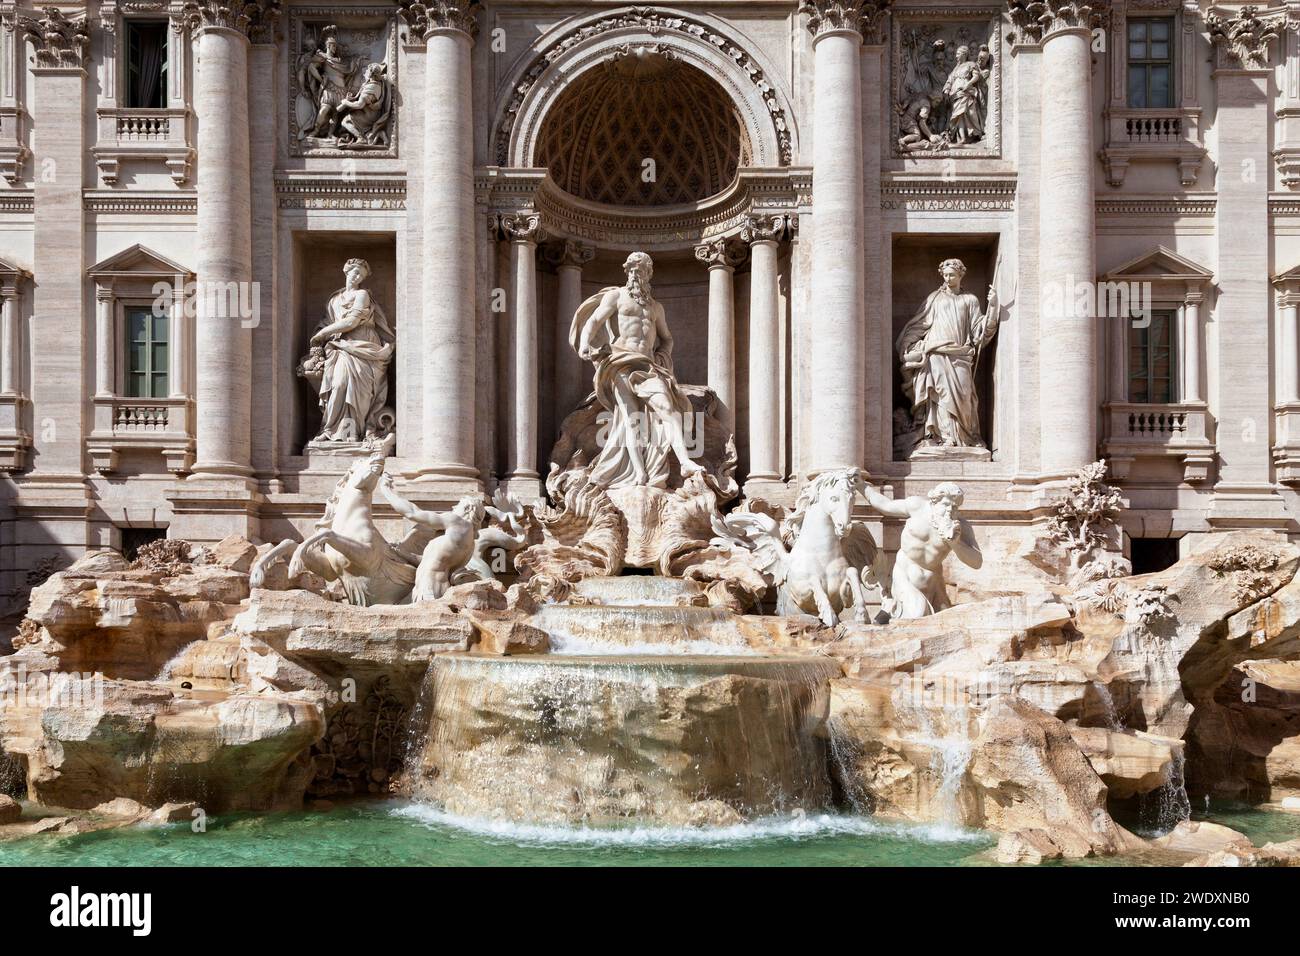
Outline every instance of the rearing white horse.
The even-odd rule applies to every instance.
[[[792,607],[819,617],[826,626],[834,626],[850,606],[856,622],[866,622],[865,587],[874,585],[875,545],[864,523],[852,521],[852,508],[861,480],[856,468],[821,474],[803,489],[791,514],[780,525],[775,518],[758,511],[735,511],[721,519],[713,517],[714,545],[742,549],[753,555],[755,567],[777,587],[777,613],[787,613]]]

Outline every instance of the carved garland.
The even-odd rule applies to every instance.
[[[766,79],[762,70],[745,50],[706,24],[688,16],[672,14],[647,7],[639,7],[627,13],[609,17],[577,28],[536,56],[515,87],[515,91],[494,134],[496,162],[503,167],[509,163],[509,143],[520,108],[542,74],[565,54],[580,44],[614,30],[635,27],[654,35],[664,32],[678,33],[705,41],[744,71],[760,93],[776,131],[780,166],[789,166],[792,161],[792,146],[786,114],[774,90]]]

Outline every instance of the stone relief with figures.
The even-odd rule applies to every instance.
[[[951,19],[949,15],[963,15],[962,10],[945,10],[942,15],[920,10],[894,17],[893,58],[893,127],[896,156],[995,156],[999,154],[1000,30],[998,17],[987,15],[978,19]]]
[[[371,13],[366,7],[340,10],[296,11],[290,33],[295,38],[297,51],[290,63],[290,127],[289,146],[291,155],[395,155],[396,105],[396,74],[395,31],[391,18]],[[314,12],[333,16],[330,20],[309,18]]]

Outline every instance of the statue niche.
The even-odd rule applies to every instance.
[[[921,308],[909,319],[895,341],[902,379],[902,391],[906,405],[895,412],[895,452],[903,456],[989,459],[981,424],[977,374],[982,354],[995,336],[999,322],[999,304],[995,286],[989,287],[987,309],[981,311],[977,296],[963,291],[961,285],[967,270],[961,259],[951,258],[940,263],[941,285],[929,294]]]
[[[296,370],[316,391],[322,418],[320,430],[308,447],[360,447],[372,450],[392,434],[396,413],[388,404],[390,367],[395,349],[395,334],[383,310],[370,291],[361,285],[372,274],[368,261],[353,257],[344,264],[345,285],[329,298],[325,316],[311,337],[308,350]]]

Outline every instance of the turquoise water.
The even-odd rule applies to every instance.
[[[990,835],[942,827],[886,823],[860,817],[827,814],[777,818],[719,830],[671,829],[580,830],[557,827],[526,827],[456,819],[423,806],[387,802],[340,805],[329,811],[211,817],[206,833],[194,834],[187,823],[158,827],[134,827],[77,835],[32,837],[0,844],[0,866],[221,866],[225,865],[362,866],[621,866],[924,866],[963,865],[996,843]]]
[[[892,823],[859,816],[828,814],[775,818],[718,830],[634,828],[595,830],[501,824],[453,817],[424,806],[393,801],[344,804],[329,811],[211,817],[206,833],[195,834],[187,823],[158,827],[132,827],[78,835],[33,837],[0,843],[0,866],[279,866],[624,866],[943,866],[988,865],[987,851],[997,843],[994,835],[941,826]],[[1245,832],[1256,844],[1300,838],[1300,814],[1225,807],[1194,814]],[[1082,865],[1114,865],[1138,861],[1090,860]]]

